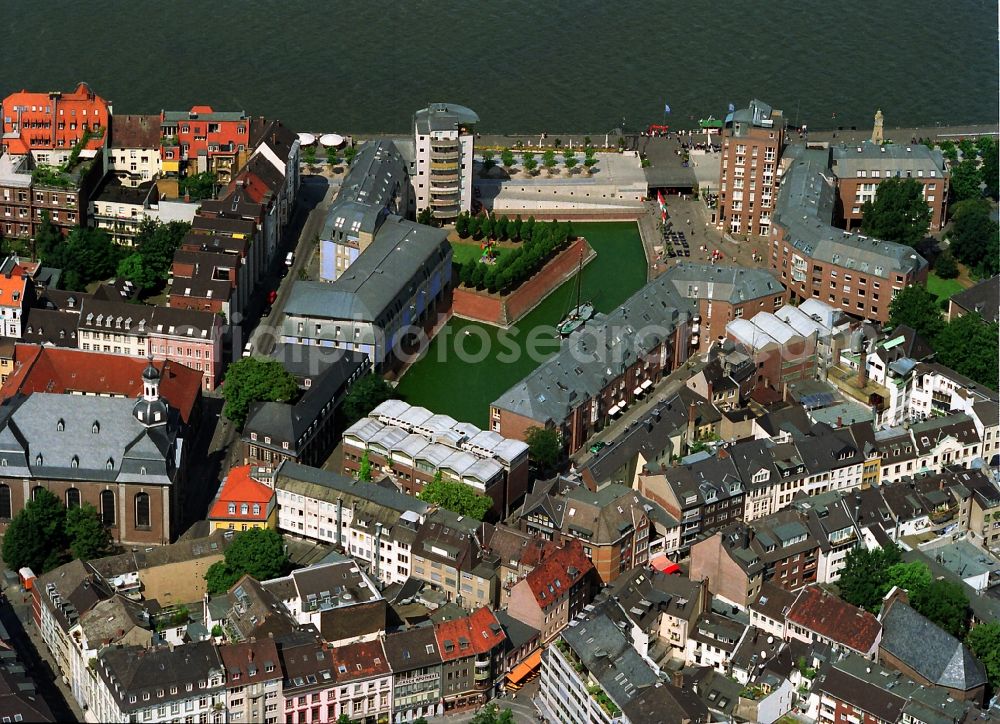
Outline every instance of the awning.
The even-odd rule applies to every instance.
[[[633,390],[634,395],[639,395],[643,394],[644,390],[644,389],[640,386]]]
[[[672,574],[680,571],[681,570],[679,565],[670,561],[666,554],[659,554],[650,559],[650,564],[657,570],[666,574]]]
[[[622,404],[616,404],[608,410],[608,415],[614,415],[620,412],[622,408]]]
[[[640,385],[641,389],[645,390],[651,387],[652,387],[653,383],[651,380],[646,380]]]
[[[534,671],[540,667],[541,661],[542,649],[537,649],[507,674],[507,683],[514,685],[519,684]]]

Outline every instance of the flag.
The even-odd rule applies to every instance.
[[[658,190],[657,194],[657,198],[659,207],[661,214],[661,220],[666,221],[667,215],[667,209],[665,199],[663,195],[662,190]]]
[[[729,103],[728,107],[728,111],[730,112],[734,112],[735,111],[735,107],[733,103]]]
[[[664,112],[665,114],[669,114],[671,113],[671,109],[669,105],[665,105]]]

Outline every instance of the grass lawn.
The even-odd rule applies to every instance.
[[[940,279],[933,271],[928,274],[927,287],[928,291],[936,295],[939,301],[947,299],[956,293],[962,291],[965,287],[956,279]]]
[[[475,242],[458,242],[452,241],[453,259],[453,263],[466,263],[471,260],[480,260],[482,254],[482,250],[479,243]],[[513,248],[497,247],[496,250],[498,260],[511,252]]]
[[[572,279],[566,282],[519,322],[506,331],[490,325],[455,318],[448,323],[430,345],[425,356],[407,371],[396,390],[408,402],[486,428],[490,403],[534,369],[544,359],[559,349],[554,332],[539,336],[539,342],[532,346],[541,353],[533,355],[522,353],[526,341],[534,327],[557,324],[572,305],[575,287]],[[598,256],[583,269],[582,298],[591,301],[598,312],[610,312],[646,283],[646,264],[637,226],[630,222],[573,223],[574,233],[586,237]],[[466,360],[483,358],[474,362],[460,360],[456,349],[461,349]]]

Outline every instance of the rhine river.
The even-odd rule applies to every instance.
[[[818,130],[868,125],[877,106],[884,110],[887,127],[995,122],[998,114],[997,1],[989,0],[788,0],[714,2],[573,0],[405,0],[396,3],[367,0],[220,0],[184,3],[137,0],[14,2],[5,14],[5,33],[0,49],[0,96],[17,89],[66,90],[82,79],[114,103],[115,112],[148,113],[200,104],[283,118],[294,129],[357,133],[406,132],[413,111],[437,100],[467,104],[480,114],[482,133],[571,132],[603,133],[623,123],[629,131],[663,121],[665,104],[672,108],[667,123],[683,129],[709,114],[724,115],[730,102],[740,108],[754,95],[785,111],[788,119]]]

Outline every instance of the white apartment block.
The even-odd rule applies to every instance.
[[[414,119],[414,136],[416,156],[415,169],[412,179],[417,213],[429,207],[434,217],[446,221],[453,220],[459,213],[471,211],[475,126],[480,120],[475,112],[463,106],[445,103],[435,103],[416,112]]]

